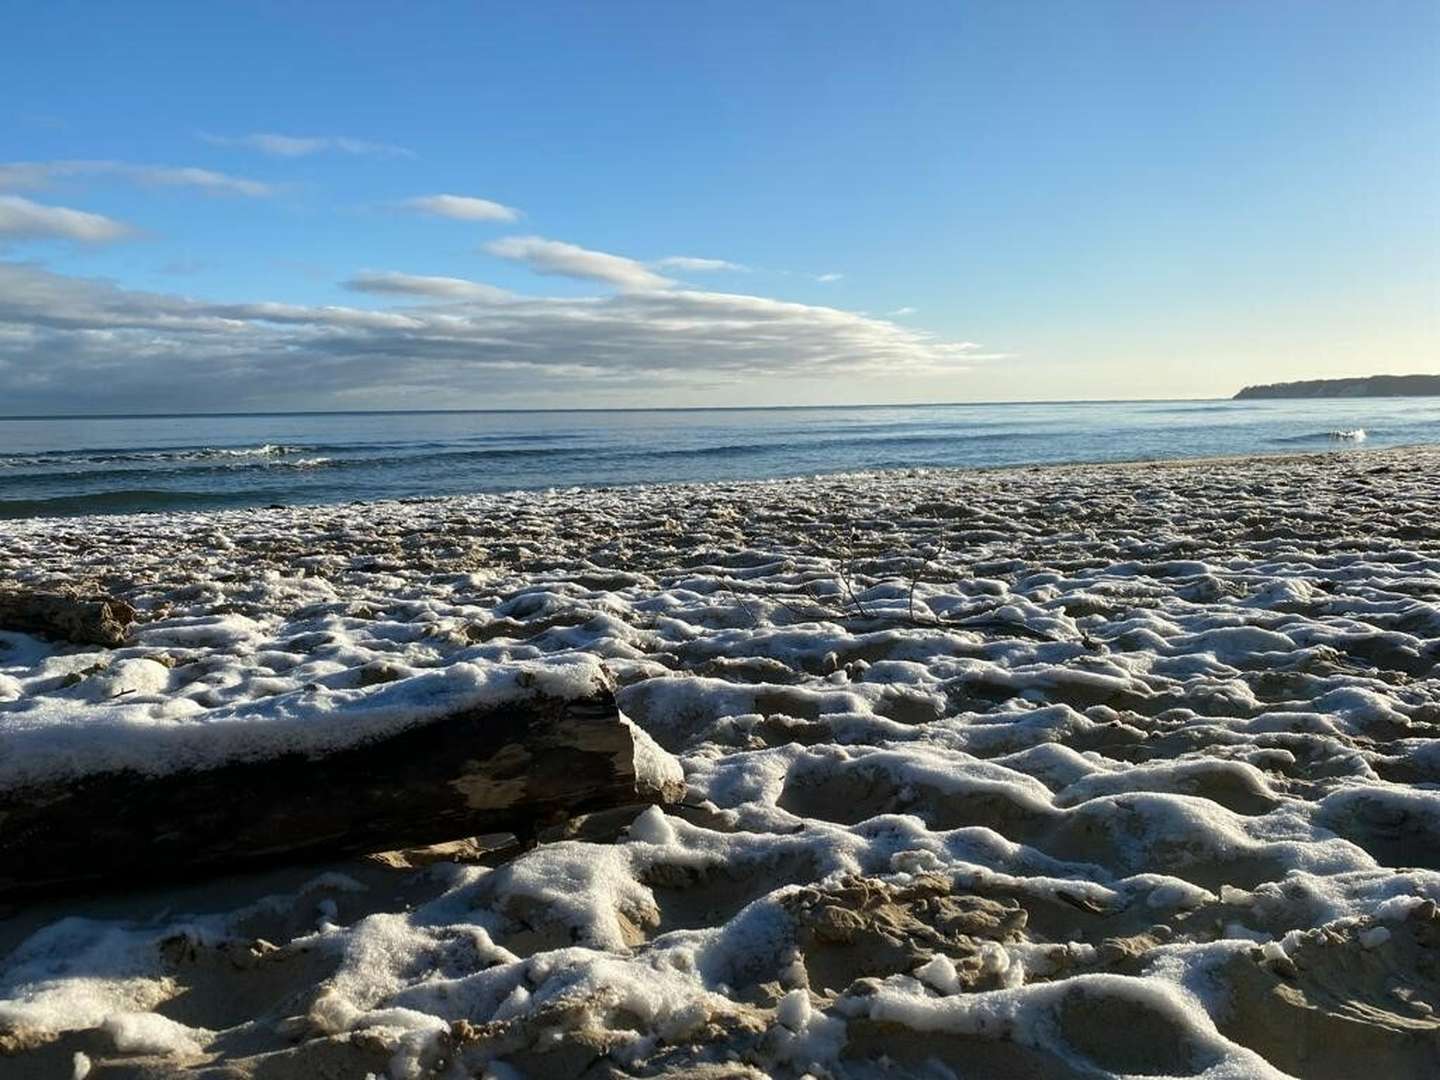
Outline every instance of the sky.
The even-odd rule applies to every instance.
[[[1218,397],[1251,382],[1440,370],[1440,6],[1428,0],[850,2],[368,3],[45,2],[7,10],[0,53],[0,415],[289,409],[675,406]]]

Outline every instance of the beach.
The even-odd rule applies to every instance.
[[[96,589],[134,606],[137,626],[120,648],[64,645],[0,629],[0,784],[111,766],[165,772],[135,746],[205,749],[208,732],[248,724],[223,752],[242,754],[280,720],[361,715],[368,701],[440,680],[480,685],[521,667],[538,678],[599,671],[622,711],[685,780],[682,800],[581,822],[520,852],[501,838],[7,903],[0,921],[0,1073],[7,1077],[620,1077],[1079,1077],[1134,1075],[1222,1078],[1434,1075],[1440,1060],[1440,446],[1260,457],[962,470],[906,469],[784,479],[523,491],[452,497],[0,522],[0,579],[33,589]]]

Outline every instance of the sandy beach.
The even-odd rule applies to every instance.
[[[246,741],[311,714],[338,717],[442,678],[479,683],[513,670],[602,673],[625,715],[684,770],[683,802],[582,820],[520,853],[505,838],[6,904],[0,920],[0,1074],[8,1078],[619,1077],[1337,1077],[1440,1074],[1440,447],[1260,458],[962,471],[909,470],[786,480],[533,492],[327,506],[0,522],[0,578],[32,588],[82,587],[121,597],[139,612],[135,633],[120,649],[60,645],[0,630],[0,784],[86,771],[147,746],[199,746],[219,722],[246,722]]]

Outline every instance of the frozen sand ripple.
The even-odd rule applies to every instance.
[[[0,1063],[35,1077],[83,1052],[99,1077],[130,1062],[157,1074],[209,1065],[235,1076],[391,1075],[686,1075],[1255,1076],[1421,1075],[1439,1069],[1440,683],[1440,451],[1416,450],[1280,460],[853,476],[777,482],[527,494],[336,507],[5,524],[0,574],[29,583],[98,586],[136,605],[144,622],[131,647],[110,652],[59,650],[0,634],[0,727],[118,712],[163,722],[425,677],[461,664],[603,662],[619,682],[623,710],[686,765],[687,803],[628,823],[601,820],[499,866],[401,857],[339,866],[315,880],[280,872],[116,902],[19,912],[3,940]]]

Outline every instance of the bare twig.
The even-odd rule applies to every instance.
[[[919,620],[916,615],[915,600],[916,590],[923,572],[929,569],[929,561],[916,558],[909,583],[908,596],[908,611],[911,624],[919,625]],[[932,621],[935,617],[932,612]]]
[[[851,566],[853,557],[854,534],[853,527],[849,537],[840,550],[838,565],[838,577],[850,602],[862,618],[868,619],[872,617],[857,595],[853,586]]]
[[[738,602],[742,609],[750,620],[752,627],[757,627],[760,625],[759,620],[754,611],[739,592],[735,589],[729,578],[725,578],[725,587],[728,593]]]

